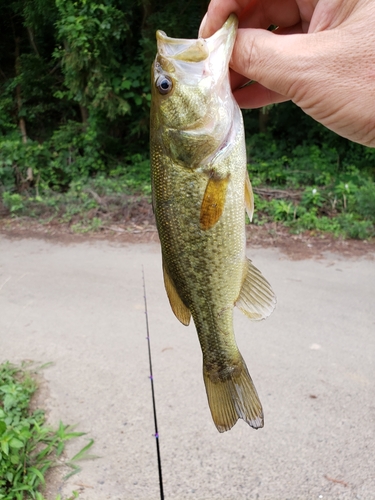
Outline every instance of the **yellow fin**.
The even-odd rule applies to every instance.
[[[247,214],[251,222],[253,217],[254,211],[254,197],[251,182],[250,180],[248,171],[246,171],[245,176],[245,206]]]
[[[190,322],[191,314],[189,309],[185,305],[182,301],[165,267],[163,262],[163,271],[164,281],[165,287],[167,294],[172,310],[179,321],[186,326],[188,326]]]
[[[225,376],[215,373],[211,373],[204,368],[203,372],[205,385],[210,409],[213,420],[219,432],[224,432],[231,429],[240,417],[252,427],[256,429],[263,427],[264,423],[262,407],[256,390],[245,363],[240,354],[240,361],[233,367],[228,367],[221,371],[225,371]]]
[[[260,320],[270,316],[276,305],[276,297],[270,285],[257,268],[252,263],[249,259],[246,259],[246,275],[238,298],[235,304],[246,316],[253,320]]]
[[[221,216],[224,208],[229,177],[222,178],[210,177],[206,187],[201,207],[200,218],[200,225],[201,229],[206,230],[211,228],[217,223]]]

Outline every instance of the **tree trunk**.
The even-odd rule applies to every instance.
[[[22,138],[22,141],[25,145],[27,142],[27,136],[26,123],[24,118],[20,116],[19,121],[19,126]],[[17,100],[18,112],[20,112],[22,105],[21,92],[20,85],[17,85],[16,90]]]
[[[89,114],[88,108],[82,105],[79,105],[80,109],[82,122],[85,128],[86,128],[88,120]]]
[[[15,71],[17,77],[20,73],[20,44],[21,40],[18,36],[15,39]],[[27,141],[27,136],[26,123],[24,117],[19,117],[19,126],[22,138],[22,142],[25,144]],[[18,112],[18,116],[20,113],[22,108],[22,104],[21,87],[19,83],[16,87],[16,99]]]
[[[35,53],[39,58],[40,56],[40,55],[37,47],[35,41],[34,36],[34,32],[31,27],[27,27],[27,30],[29,38],[30,43]]]

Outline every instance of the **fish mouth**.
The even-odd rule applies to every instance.
[[[219,157],[225,156],[232,146],[237,128],[237,115],[235,102],[232,97],[229,79],[229,62],[237,33],[238,19],[233,13],[218,31],[208,38],[186,39],[169,37],[162,31],[157,31],[156,35],[158,51],[153,67],[153,81],[156,82],[160,75],[167,75],[173,83],[172,93],[178,98],[187,96],[187,105],[191,112],[175,120],[169,117],[167,121],[169,134],[174,134],[186,142],[192,141],[199,142],[199,138],[204,137],[210,138],[211,148],[205,149],[199,163],[207,165]],[[155,91],[155,95],[159,100],[159,94]],[[161,101],[167,103],[169,99]],[[189,100],[192,95],[194,99]],[[190,109],[196,107],[192,112]]]
[[[163,31],[158,30],[156,34],[158,53],[163,57],[173,60],[174,65],[184,63],[198,63],[209,59],[211,69],[217,68],[215,72],[219,71],[223,73],[223,68],[228,66],[237,32],[238,20],[235,14],[231,14],[227,20],[221,28],[209,38],[187,39],[172,38],[167,36]]]

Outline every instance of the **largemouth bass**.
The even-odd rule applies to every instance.
[[[220,432],[228,431],[240,417],[254,428],[263,427],[263,413],[260,401],[245,363],[236,344],[233,328],[233,309],[235,305],[252,320],[259,320],[268,316],[274,309],[276,300],[270,285],[245,255],[245,207],[251,220],[253,209],[253,194],[246,167],[246,154],[242,114],[230,90],[228,67],[237,29],[237,18],[232,14],[222,28],[209,38],[192,40],[171,38],[161,31],[156,34],[158,50],[152,69],[151,140],[151,159],[153,204],[161,245],[165,288],[174,314],[186,326],[193,316],[203,354],[203,376],[213,421]]]

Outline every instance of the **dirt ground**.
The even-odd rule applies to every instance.
[[[49,222],[43,223],[31,218],[13,218],[6,216],[0,217],[0,233],[12,238],[41,238],[53,242],[75,243],[93,240],[102,240],[123,243],[151,243],[158,242],[158,237],[151,205],[146,199],[136,199],[126,204],[120,219],[118,213],[112,218],[110,213],[106,215],[103,225],[99,230],[85,232],[84,228],[78,233],[73,221],[69,224],[60,223],[55,219]],[[292,259],[320,258],[326,252],[336,253],[348,257],[362,257],[374,252],[375,248],[375,238],[369,241],[353,240],[345,240],[328,234],[318,234],[312,231],[307,231],[301,234],[291,234],[282,224],[268,223],[261,226],[249,224],[247,228],[247,243],[253,247],[278,249]]]

